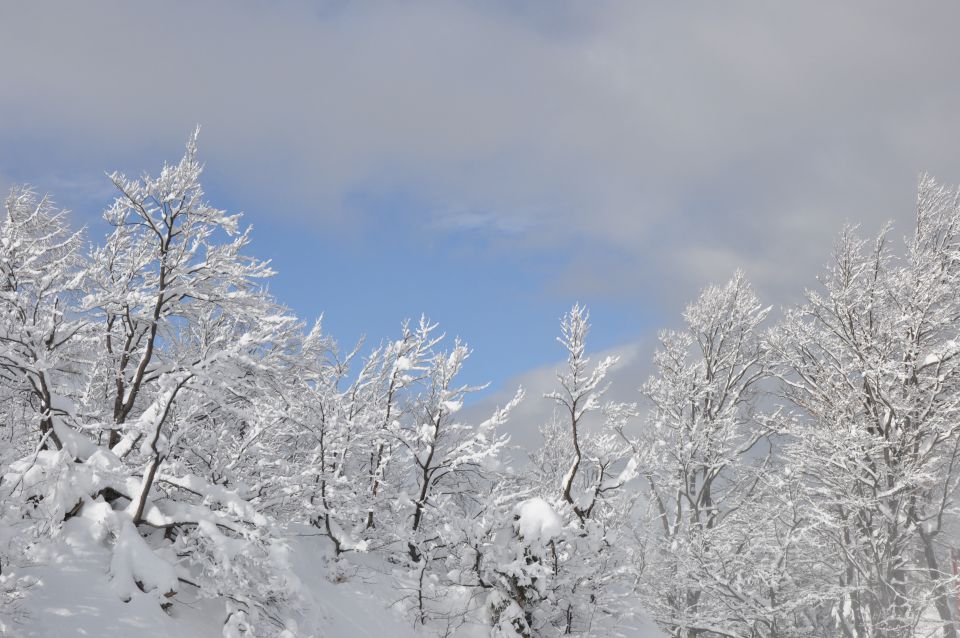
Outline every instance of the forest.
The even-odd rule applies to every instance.
[[[341,345],[316,321],[299,318],[268,292],[271,264],[248,253],[251,235],[241,218],[206,201],[194,134],[182,159],[152,176],[109,175],[115,198],[102,214],[110,233],[91,238],[48,196],[17,186],[6,196],[0,243],[0,634],[18,636],[38,620],[29,602],[51,583],[31,571],[71,548],[96,546],[100,559],[89,578],[106,578],[113,596],[131,610],[152,607],[173,620],[199,600],[225,637],[327,635],[307,621],[290,541],[309,532],[330,582],[349,582],[361,567],[396,594],[390,604],[419,635],[505,638],[636,635],[636,623],[645,618],[674,638],[859,638],[958,637],[957,485],[960,480],[960,199],[926,175],[919,180],[914,226],[864,237],[851,226],[836,239],[831,258],[797,306],[779,309],[765,305],[742,272],[703,288],[672,330],[661,331],[650,378],[635,380],[636,401],[614,402],[605,395],[617,358],[590,352],[590,312],[577,303],[559,320],[556,388],[543,396],[516,396],[480,421],[461,416],[480,388],[460,380],[472,350],[425,316],[398,322],[397,333]],[[554,417],[543,423],[516,423],[514,407],[526,401],[547,402]],[[516,451],[510,430],[539,427],[542,445]]]

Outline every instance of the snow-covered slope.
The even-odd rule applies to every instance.
[[[163,611],[152,594],[136,593],[127,604],[123,602],[111,585],[107,567],[110,563],[110,552],[101,544],[94,541],[77,522],[59,541],[34,557],[35,565],[24,572],[39,580],[30,589],[16,620],[12,636],[25,638],[84,637],[119,637],[135,636],[139,638],[204,638],[220,635],[223,619],[222,606],[210,601],[195,600],[186,592],[178,596],[170,614]]]

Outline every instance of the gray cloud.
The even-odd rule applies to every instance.
[[[960,180],[960,159],[951,141],[960,124],[960,85],[951,80],[960,47],[954,33],[960,5],[930,2],[692,3],[422,3],[135,3],[7,3],[0,8],[1,136],[58,141],[78,164],[102,169],[151,149],[156,157],[175,157],[186,133],[196,122],[204,123],[203,148],[213,174],[235,185],[238,199],[258,208],[277,201],[285,213],[321,223],[357,214],[352,198],[366,189],[402,187],[424,205],[423,225],[442,233],[471,220],[475,231],[519,235],[533,248],[575,247],[555,286],[607,295],[645,295],[673,313],[708,280],[720,281],[742,265],[769,301],[789,301],[814,275],[844,219],[863,220],[871,230],[888,218],[910,216],[916,175],[925,168],[947,181]],[[454,211],[439,223],[435,211]]]

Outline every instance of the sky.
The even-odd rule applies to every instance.
[[[372,343],[397,334],[402,319],[426,314],[475,348],[466,372],[469,382],[490,381],[498,399],[520,380],[539,390],[563,355],[555,341],[559,317],[577,300],[592,308],[592,348],[625,355],[616,386],[634,391],[645,379],[657,329],[678,326],[683,307],[704,287],[744,270],[765,302],[777,307],[797,303],[828,257],[833,239],[847,221],[873,234],[885,220],[895,220],[895,235],[908,233],[918,176],[925,170],[947,184],[960,183],[960,84],[958,80],[960,4],[949,2],[598,2],[548,1],[348,2],[344,1],[40,2],[0,3],[0,190],[23,182],[50,193],[96,236],[100,213],[113,196],[104,172],[153,173],[181,156],[187,136],[198,124],[208,200],[254,225],[252,253],[274,261],[273,294],[307,320],[322,314],[328,331],[346,344],[365,334]]]

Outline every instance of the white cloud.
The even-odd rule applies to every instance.
[[[469,211],[457,212],[452,211],[436,215],[435,228],[446,231],[459,232],[484,231],[513,235],[521,233],[536,225],[532,218],[504,218],[492,212]]]

